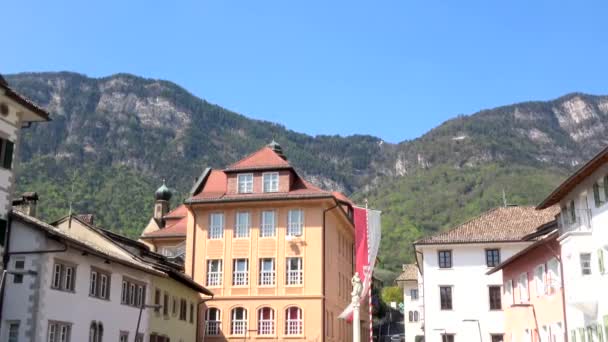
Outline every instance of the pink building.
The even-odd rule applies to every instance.
[[[505,320],[505,342],[560,342],[567,341],[565,322],[564,299],[560,255],[560,245],[557,239],[558,233],[554,224],[531,236],[536,242],[520,252],[516,254],[488,272],[490,274],[502,269],[503,279],[503,297]]]

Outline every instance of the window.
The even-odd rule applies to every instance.
[[[258,335],[274,335],[275,331],[274,309],[267,307],[263,307],[258,310]]]
[[[110,280],[111,278],[110,273],[92,267],[90,277],[89,296],[101,299],[109,299],[110,293]]]
[[[527,273],[522,273],[519,277],[518,285],[520,302],[521,303],[527,302],[529,298],[528,287],[528,280]]]
[[[12,169],[13,154],[14,148],[14,143],[8,140],[4,139],[0,139],[0,159],[2,162],[2,167],[6,169]]]
[[[593,184],[593,191],[594,203],[596,207],[596,208],[601,206],[600,189],[599,185],[597,182]]]
[[[55,261],[53,268],[53,277],[52,279],[51,288],[58,290],[72,292],[74,291],[75,277],[75,265],[57,261]]]
[[[215,336],[220,335],[221,329],[221,321],[220,310],[216,308],[208,308],[206,314],[206,334],[210,336]]]
[[[178,310],[177,303],[177,299],[174,295],[172,298],[172,316],[177,316]]]
[[[140,307],[145,304],[146,285],[138,281],[129,278],[123,277],[122,283],[121,304],[136,307]],[[160,301],[160,290],[157,290],[158,293],[155,293],[155,301],[157,300],[156,295],[158,295],[158,301]],[[155,309],[155,313],[160,311]]]
[[[503,334],[491,334],[491,342],[503,342],[504,340]]]
[[[165,292],[163,298],[163,315],[166,317],[170,316],[169,315],[169,296],[168,292]]]
[[[608,175],[605,175],[603,179],[604,197],[606,200],[607,202],[608,200]]]
[[[410,292],[410,296],[412,301],[418,300],[418,289],[411,289]]]
[[[452,268],[452,251],[450,250],[441,250],[443,251],[438,251],[439,267],[440,268]]]
[[[264,173],[263,176],[263,191],[266,192],[278,192],[279,188],[279,173],[277,172],[270,172],[268,173]]]
[[[557,289],[561,288],[561,277],[560,262],[555,258],[553,258],[547,262],[548,269],[547,280],[547,286],[548,294],[554,294]]]
[[[414,322],[418,322],[419,320],[419,313],[418,311],[414,311]]]
[[[513,284],[512,280],[509,280],[504,283],[504,296],[506,303],[507,306],[509,306],[513,304]]]
[[[455,335],[453,334],[443,334],[442,337],[442,342],[454,342],[455,338]]]
[[[275,268],[274,259],[270,258],[260,259],[260,268],[259,285],[275,285]]]
[[[275,211],[262,211],[261,218],[261,229],[260,233],[261,237],[271,237],[275,236],[276,232],[275,223]]]
[[[286,309],[286,314],[285,335],[301,335],[303,330],[303,326],[302,311],[299,307],[290,307]]]
[[[303,275],[302,258],[298,257],[293,257],[291,258],[287,258],[286,263],[287,271],[286,277],[287,285],[301,285],[303,282]]]
[[[581,253],[580,256],[580,262],[582,275],[590,275],[592,274],[591,267],[591,254],[589,253]]]
[[[154,303],[156,307],[154,308],[154,312],[158,315],[160,314],[161,300],[161,290],[157,288],[155,291]],[[124,285],[124,280],[123,283]]]
[[[545,274],[545,266],[543,263],[542,265],[538,265],[535,269],[535,275],[536,293],[537,297],[543,296],[545,293],[545,282],[544,278]]]
[[[237,174],[238,189],[238,193],[252,193],[253,191],[253,174],[249,173],[249,174]]]
[[[119,334],[119,341],[122,342],[128,342],[128,332],[122,331]]]
[[[501,299],[501,290],[500,286],[490,286],[489,289],[489,296],[490,310],[502,310]]]
[[[184,299],[180,299],[179,316],[179,320],[186,321],[187,319],[187,301]]]
[[[289,210],[288,215],[288,219],[287,236],[294,237],[301,236],[303,229],[303,210],[299,209],[295,209],[293,210]]]
[[[486,249],[486,263],[488,267],[495,267],[499,265],[500,263],[500,250],[498,249]]]
[[[207,286],[222,286],[222,260],[207,260]]]
[[[452,287],[450,286],[440,286],[440,302],[441,310],[452,310]]]
[[[138,333],[136,337],[135,336],[135,341],[133,342],[144,342],[144,334],[142,333]],[[165,342],[169,342],[169,338],[167,336],[165,339]]]
[[[408,314],[408,318],[409,322],[413,322],[414,320],[414,316],[413,311],[409,311]]]
[[[605,267],[604,252],[605,251],[601,248],[597,250],[598,264],[598,266],[600,274],[604,274],[606,270]]]
[[[23,258],[18,258],[20,259],[16,259],[14,263],[14,267],[15,271],[22,272],[24,271],[25,267],[25,259]],[[23,283],[23,279],[24,275],[22,274],[13,274],[13,283]]]
[[[47,334],[47,342],[69,342],[71,339],[71,325],[70,323],[54,321],[49,321],[48,329]]]
[[[89,342],[102,342],[103,340],[103,325],[101,322],[97,322],[93,321],[90,326],[89,338]]]
[[[18,322],[11,322],[9,323],[8,332],[8,342],[18,342],[19,338],[19,327],[20,323]]]
[[[245,335],[247,331],[247,310],[241,307],[236,308],[232,309],[231,316],[231,335]]]
[[[233,264],[233,286],[237,286],[248,285],[248,259],[234,259]]]
[[[236,222],[234,238],[248,238],[250,235],[250,213],[248,212],[237,212],[236,217]]]
[[[570,215],[570,219],[571,223],[577,222],[576,221],[576,211],[575,204],[574,200],[571,200],[570,203],[569,207]]]
[[[210,216],[209,239],[222,239],[224,234],[224,217],[223,213],[211,213]]]
[[[192,303],[190,303],[190,310],[189,323],[193,324],[194,322],[194,304]]]

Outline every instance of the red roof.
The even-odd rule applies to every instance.
[[[186,237],[187,229],[187,216],[178,221],[174,224],[158,230],[144,235],[143,238],[154,237]]]
[[[268,147],[264,147],[256,152],[227,167],[225,171],[238,171],[249,170],[274,169],[291,168],[291,165],[284,159]]]
[[[187,216],[187,209],[185,205],[180,205],[165,215],[163,218],[167,219],[178,218],[182,218]]]

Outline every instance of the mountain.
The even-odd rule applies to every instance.
[[[570,94],[549,102],[528,102],[483,111],[449,120],[417,139],[396,144],[387,143],[373,136],[311,136],[295,132],[275,123],[251,119],[200,99],[174,83],[122,74],[101,78],[91,78],[75,73],[25,73],[6,76],[7,81],[18,90],[49,110],[53,121],[25,129],[19,152],[18,187],[20,191],[36,191],[41,195],[40,214],[50,221],[66,214],[71,203],[75,212],[94,212],[99,225],[136,236],[152,214],[153,193],[164,177],[175,190],[174,206],[182,200],[196,177],[208,166],[221,168],[275,139],[281,144],[291,162],[312,182],[324,188],[343,191],[360,203],[367,198],[371,207],[383,210],[383,239],[380,257],[385,268],[395,270],[404,262],[412,260],[411,242],[418,237],[445,229],[491,207],[503,204],[503,190],[508,203],[534,204],[550,191],[562,178],[608,143],[604,135],[608,121],[608,97],[582,94]]]

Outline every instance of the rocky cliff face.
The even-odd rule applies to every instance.
[[[608,97],[572,94],[547,102],[529,102],[482,111],[469,116],[460,116],[444,123],[417,139],[396,144],[390,144],[371,136],[313,136],[297,133],[277,124],[250,119],[197,98],[173,83],[120,74],[98,79],[63,72],[59,73],[24,73],[6,77],[9,83],[51,112],[53,122],[33,126],[25,131],[21,155],[20,189],[35,190],[53,199],[43,204],[43,214],[53,218],[62,214],[67,206],[68,188],[76,186],[73,202],[80,211],[101,213],[99,220],[103,225],[136,234],[151,213],[151,193],[163,177],[182,194],[188,190],[194,179],[206,166],[223,167],[274,139],[281,143],[290,161],[311,181],[325,188],[343,191],[360,200],[369,195],[387,215],[397,215],[398,220],[388,221],[390,225],[415,226],[420,231],[397,237],[408,242],[411,236],[450,225],[462,217],[452,217],[441,222],[418,217],[400,208],[399,192],[415,192],[418,185],[410,182],[421,177],[444,177],[437,169],[449,176],[454,172],[463,175],[453,178],[450,184],[462,185],[467,176],[494,164],[506,169],[525,168],[548,170],[561,176],[608,144],[604,134],[608,120]],[[468,184],[456,191],[488,190],[492,181],[489,175],[483,182]],[[434,206],[423,193],[418,200],[421,206]],[[434,211],[461,210],[464,205],[445,208],[437,206]],[[493,204],[487,203],[465,213],[473,213]],[[522,194],[521,202],[537,200]],[[115,188],[103,190],[111,183]]]

